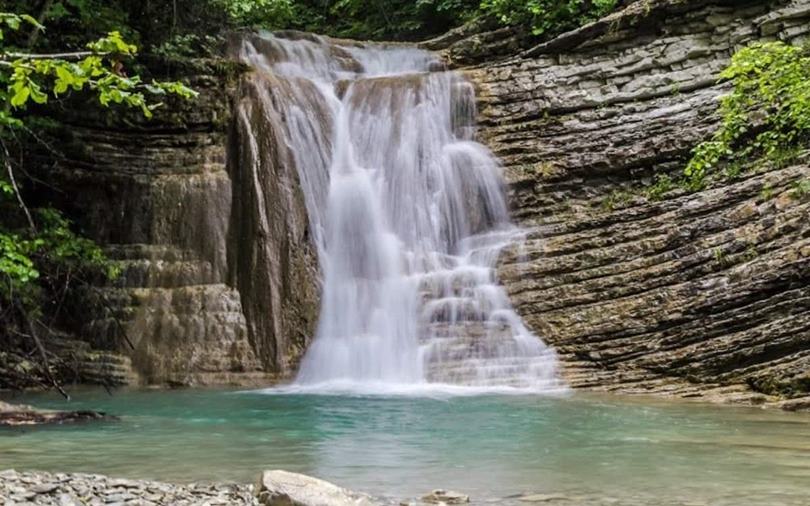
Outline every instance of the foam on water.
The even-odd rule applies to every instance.
[[[269,395],[305,395],[312,394],[343,397],[362,397],[371,396],[375,397],[402,398],[415,397],[419,398],[448,399],[456,397],[472,397],[494,395],[523,396],[536,394],[541,392],[532,388],[505,386],[476,386],[457,384],[423,382],[409,383],[397,383],[378,381],[359,381],[348,379],[337,379],[318,383],[308,383],[296,382],[286,385],[256,390],[242,391],[237,393],[261,393]],[[541,391],[544,396],[565,397],[572,395],[572,391],[561,384],[558,388],[548,388]]]
[[[487,148],[475,140],[475,100],[473,87],[458,74],[446,70],[430,53],[405,46],[361,46],[298,34],[283,37],[267,34],[243,40],[240,58],[284,83],[285,93],[268,92],[263,106],[284,118],[287,145],[293,154],[303,189],[323,277],[321,309],[316,337],[303,359],[295,384],[284,388],[291,392],[423,392],[497,392],[556,391],[562,387],[555,375],[555,353],[525,327],[496,278],[495,264],[502,249],[522,237],[521,231],[510,223],[500,165]]]

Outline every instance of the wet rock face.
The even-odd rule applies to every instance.
[[[122,264],[123,276],[88,294],[76,334],[97,349],[116,350],[129,356],[141,382],[179,384],[266,383],[271,376],[290,372],[313,327],[317,308],[316,263],[310,256],[297,179],[289,174],[274,174],[271,159],[264,166],[241,164],[235,105],[246,88],[238,83],[250,75],[236,64],[218,63],[191,69],[187,76],[201,96],[192,102],[168,103],[151,122],[129,117],[110,119],[93,114],[59,118],[66,124],[59,148],[65,155],[46,172],[70,198],[65,204],[84,232],[104,244],[110,256]],[[259,193],[263,204],[255,204]]]
[[[791,184],[810,175],[810,164],[804,158],[785,168],[752,172],[692,194],[676,189],[656,201],[644,197],[644,188],[653,183],[655,174],[681,172],[692,148],[717,127],[717,100],[728,88],[716,78],[735,50],[753,41],[779,39],[798,43],[810,37],[810,1],[787,2],[657,1],[648,9],[631,8],[606,20],[524,52],[521,57],[491,62],[466,71],[479,91],[480,135],[506,165],[513,217],[532,230],[526,243],[503,255],[500,276],[525,321],[560,353],[566,378],[572,386],[634,392],[649,392],[766,402],[773,395],[799,398],[810,393],[810,201],[790,194]]]
[[[260,95],[279,91],[284,84],[265,74],[256,73],[245,77],[240,86],[239,99],[234,110],[235,118],[229,165],[235,193],[239,198],[234,202],[231,232],[232,258],[231,280],[241,295],[250,341],[262,362],[278,372],[288,375],[294,371],[309,342],[317,316],[318,301],[317,260],[309,232],[305,199],[298,181],[298,171],[282,132],[284,118],[273,108],[267,105],[272,99]]]

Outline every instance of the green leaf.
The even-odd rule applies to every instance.
[[[30,91],[30,97],[34,102],[38,104],[42,104],[46,103],[48,99],[46,94],[41,90],[40,86],[35,83],[31,82],[29,87]]]
[[[13,107],[21,107],[25,105],[30,95],[31,89],[27,86],[23,86],[18,89],[11,98],[10,102]]]
[[[19,15],[21,16],[19,17],[23,20],[27,22],[36,28],[40,30],[44,30],[46,28],[41,24],[36,20],[36,19],[31,16],[26,14]]]

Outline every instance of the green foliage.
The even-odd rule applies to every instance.
[[[478,0],[336,0],[328,2],[296,2],[295,11],[312,17],[311,21],[300,24],[297,28],[326,33],[333,36],[367,39],[417,39],[437,34],[459,25],[478,13]],[[318,4],[325,5],[326,9],[318,9]]]
[[[720,247],[713,248],[713,257],[715,262],[723,266],[729,265],[729,259],[724,249]]]
[[[37,29],[45,28],[31,16],[26,14],[20,14],[0,12],[0,42],[4,39],[4,27],[13,31],[19,30],[23,24],[27,24]]]
[[[775,194],[774,188],[769,184],[765,184],[762,188],[760,192],[760,199],[764,202],[771,200]]]
[[[92,273],[113,277],[117,275],[116,267],[106,259],[101,249],[91,241],[74,234],[69,221],[56,210],[46,207],[32,211],[25,207],[20,189],[15,181],[15,170],[6,143],[17,137],[15,131],[23,126],[21,116],[36,117],[35,111],[28,110],[32,104],[44,104],[51,98],[82,91],[94,94],[101,105],[119,104],[140,110],[148,118],[159,104],[154,98],[169,95],[191,98],[197,93],[178,81],[157,81],[143,82],[138,75],[127,76],[122,62],[131,61],[137,54],[137,47],[124,39],[120,32],[114,31],[86,45],[86,51],[55,54],[32,54],[16,49],[5,34],[17,34],[25,25],[35,30],[45,30],[32,16],[0,12],[0,25],[3,36],[0,45],[0,157],[3,170],[0,174],[0,301],[0,307],[17,306],[32,312],[38,311],[44,299],[41,291],[52,294],[69,290],[77,276]],[[89,2],[68,2],[74,5],[88,6]]]
[[[604,211],[612,211],[618,208],[627,206],[636,196],[631,191],[618,189],[613,191],[601,201],[600,206]]]
[[[201,35],[190,33],[185,34],[177,34],[156,47],[152,48],[152,52],[156,55],[169,59],[176,58],[195,58],[215,56],[217,49],[221,42],[217,37],[210,35]]]
[[[229,29],[246,26],[270,29],[297,29],[338,37],[385,40],[415,40],[437,35],[477,17],[495,18],[505,25],[516,25],[529,28],[534,34],[545,37],[577,27],[607,13],[616,7],[618,0],[177,0],[158,2],[146,2],[126,0],[55,0],[43,18],[54,34],[42,33],[43,47],[50,49],[82,49],[85,41],[117,30],[127,39],[146,49],[164,55],[197,55],[214,46],[209,38],[216,38]],[[8,0],[5,10],[23,12],[31,9],[30,0]]]
[[[754,260],[759,257],[759,253],[756,249],[755,245],[749,245],[745,252],[742,254],[741,259],[744,262],[749,262]]]
[[[576,28],[597,19],[613,10],[617,4],[617,0],[482,0],[480,6],[482,12],[495,16],[505,25],[525,25],[530,27],[533,34],[538,36],[550,33],[557,33]]]
[[[659,200],[663,197],[663,195],[672,190],[676,187],[676,183],[668,174],[657,174],[656,177],[655,183],[646,190],[646,194],[649,199],[654,201]]]
[[[797,200],[802,200],[810,196],[810,178],[804,178],[796,181],[792,183],[790,193],[791,197]]]
[[[722,72],[721,79],[731,80],[733,87],[732,92],[722,99],[720,110],[722,121],[720,128],[711,138],[696,147],[685,171],[691,189],[699,189],[704,186],[706,177],[722,164],[737,164],[762,158],[778,166],[783,166],[793,158],[810,137],[810,49],[793,46],[782,42],[754,43],[735,54],[729,67]]]
[[[0,304],[11,304],[15,302],[32,311],[36,311],[42,302],[41,285],[37,281],[62,286],[70,290],[70,285],[62,285],[61,281],[66,276],[101,275],[113,280],[119,273],[119,266],[108,260],[101,249],[92,241],[77,235],[71,230],[69,221],[55,209],[45,208],[36,211],[37,230],[25,228],[14,231],[0,225]]]
[[[39,277],[39,271],[35,268],[31,255],[42,246],[43,240],[22,240],[18,234],[0,232],[0,275],[7,279],[0,289],[0,293],[9,298],[13,292],[17,291]]]
[[[52,208],[44,208],[37,211],[41,228],[36,240],[41,242],[41,253],[48,262],[79,271],[98,272],[110,279],[116,279],[120,273],[120,268],[116,263],[110,262],[99,246],[95,242],[77,235],[71,229],[71,222],[58,211]]]
[[[224,10],[227,14],[229,18],[238,24],[254,24],[261,21],[269,22],[272,26],[267,28],[277,27],[281,27],[293,21],[295,12],[295,6],[293,0],[212,0],[212,7]]]
[[[6,94],[0,94],[1,99],[15,109],[24,109],[30,101],[40,105],[48,102],[48,93],[58,96],[70,91],[79,91],[87,89],[96,93],[101,104],[107,107],[111,102],[141,109],[145,117],[152,117],[152,112],[160,103],[150,103],[146,96],[172,94],[187,98],[197,96],[195,92],[181,83],[156,81],[144,84],[138,75],[130,77],[123,73],[121,61],[135,57],[138,48],[124,41],[119,32],[113,31],[106,36],[87,44],[88,52],[69,55],[79,57],[78,61],[69,61],[67,57],[54,58],[7,51],[0,45],[0,82],[8,83]],[[4,115],[0,117],[0,126],[19,126],[19,121],[9,114],[6,106]],[[13,19],[11,14],[0,13],[6,20]]]

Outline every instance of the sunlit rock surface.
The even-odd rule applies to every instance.
[[[643,195],[657,173],[677,174],[684,166],[692,147],[716,128],[718,98],[729,88],[716,80],[735,50],[755,40],[783,40],[799,44],[810,35],[810,1],[790,2],[750,2],[675,1],[635,2],[625,11],[506,59],[487,54],[487,40],[505,40],[495,32],[431,44],[458,64],[480,63],[466,71],[478,89],[481,136],[507,166],[513,217],[531,230],[526,243],[502,256],[500,275],[525,322],[560,353],[565,380],[576,387],[762,402],[771,396],[806,397],[810,382],[810,201],[791,197],[791,184],[810,175],[806,158],[784,168],[759,171],[690,195],[677,189],[652,202]],[[459,57],[475,47],[477,57]],[[493,42],[497,56],[503,44]]]
[[[499,275],[527,326],[558,351],[567,383],[577,387],[763,402],[782,396],[784,407],[802,408],[810,383],[810,202],[791,197],[791,184],[810,173],[804,158],[788,167],[755,172],[691,195],[675,189],[654,202],[642,196],[655,174],[681,171],[692,147],[716,128],[718,99],[729,87],[716,78],[735,50],[752,41],[778,39],[799,43],[808,38],[810,3],[806,0],[778,2],[686,0],[651,0],[631,3],[627,10],[534,47],[519,32],[483,25],[462,28],[422,45],[443,55],[475,84],[479,110],[479,136],[505,164],[513,219],[529,230],[526,243],[502,254]],[[84,231],[110,245],[111,255],[124,261],[124,277],[103,291],[108,301],[96,303],[82,336],[98,347],[126,351],[147,382],[231,381],[232,376],[266,378],[263,371],[290,372],[312,336],[317,309],[316,270],[295,175],[284,164],[284,152],[264,156],[275,172],[256,178],[248,158],[227,163],[228,128],[244,129],[251,124],[273,129],[244,104],[244,97],[268,88],[254,76],[224,78],[211,68],[190,70],[192,83],[203,95],[192,105],[173,105],[154,123],[129,122],[111,127],[88,113],[67,119],[66,154],[56,166]],[[255,237],[275,238],[274,245],[261,247]],[[343,53],[334,55],[349,69],[355,64]],[[114,312],[123,321],[123,330],[110,318]],[[490,329],[466,329],[473,337]],[[435,333],[454,332],[438,325]],[[421,290],[435,289],[427,280]]]
[[[257,489],[259,503],[268,506],[371,506],[384,503],[374,500],[369,496],[348,490],[323,480],[301,474],[280,470],[272,470],[262,472]]]

